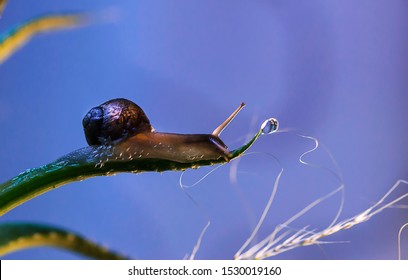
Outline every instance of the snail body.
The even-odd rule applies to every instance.
[[[221,158],[225,159],[227,162],[229,159],[230,153],[226,145],[218,137],[207,134],[182,134],[164,133],[152,132],[150,133],[140,133],[130,137],[124,141],[118,143],[115,147],[113,155],[117,156],[118,153],[122,153],[121,160],[126,160],[126,158],[151,158],[175,161],[176,162],[189,162],[201,160],[217,160]]]
[[[204,160],[216,160],[223,159],[228,162],[232,154],[227,147],[219,137],[220,133],[245,104],[243,104],[219,127],[211,134],[181,134],[156,132],[151,125],[149,120],[143,110],[133,102],[126,99],[113,99],[98,106],[91,109],[86,115],[83,120],[84,131],[87,141],[90,146],[112,146],[108,160],[131,160],[141,158],[160,159],[183,163]]]

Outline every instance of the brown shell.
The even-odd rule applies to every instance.
[[[149,120],[143,110],[136,104],[126,99],[120,98],[111,100],[91,109],[86,115],[83,120],[83,124],[86,140],[89,145],[100,145],[119,141],[141,132],[151,132],[152,128]]]

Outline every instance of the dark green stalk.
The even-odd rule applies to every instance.
[[[64,229],[58,228],[52,226],[20,222],[18,223],[4,223],[0,225],[0,256],[13,252],[24,249],[41,246],[51,246],[66,249],[93,259],[108,260],[115,260],[126,259],[126,257],[111,251],[75,233],[70,232]]]
[[[149,171],[159,172],[171,170],[174,171],[181,171],[191,168],[196,168],[203,166],[226,163],[240,156],[258,139],[262,132],[259,130],[253,138],[247,143],[241,147],[231,152],[227,159],[221,157],[216,160],[200,160],[184,163],[168,160],[149,158],[136,158],[129,160],[114,160],[109,157],[111,151],[114,146],[91,146],[80,149],[69,154],[49,164],[36,168],[26,170],[8,181],[0,185],[0,216],[21,204],[41,194],[72,182],[86,179],[97,176],[107,176],[122,172],[126,172],[137,173]]]

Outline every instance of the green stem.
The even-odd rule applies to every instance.
[[[138,173],[148,171],[160,172],[170,170],[177,171],[181,171],[192,168],[217,164],[223,164],[240,156],[258,139],[261,134],[261,129],[250,141],[241,147],[231,152],[229,159],[221,158],[214,160],[202,160],[186,163],[182,163],[168,160],[149,158],[136,158],[129,160],[111,160],[109,157],[112,147],[98,146],[91,146],[80,149],[69,154],[49,164],[37,168],[29,169],[6,182],[0,185],[0,216],[21,204],[39,195],[71,182],[78,181],[97,176],[107,176],[122,172],[127,172]]]
[[[124,256],[108,250],[106,248],[92,242],[77,234],[58,228],[52,226],[28,223],[4,223],[0,225],[0,256],[13,252],[24,249],[41,246],[49,246],[63,248],[83,255],[90,258],[104,260],[116,260],[127,259]]]

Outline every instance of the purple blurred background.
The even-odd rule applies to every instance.
[[[69,152],[86,145],[81,123],[83,117],[90,108],[113,98],[122,97],[133,100],[143,108],[156,130],[183,133],[209,133],[243,101],[248,105],[223,133],[222,138],[230,148],[239,147],[268,116],[278,118],[282,129],[293,128],[303,134],[317,137],[330,151],[337,162],[345,182],[345,204],[341,219],[348,218],[371,206],[399,179],[408,179],[407,119],[408,91],[408,2],[403,0],[327,1],[87,1],[26,1],[10,1],[0,22],[0,31],[44,13],[68,11],[89,11],[114,20],[83,28],[39,36],[0,66],[0,126],[3,136],[0,158],[0,182],[5,181],[26,169],[46,164]],[[299,137],[293,132],[276,134],[261,138],[250,150],[264,153],[243,157],[239,162],[223,166],[187,192],[199,203],[198,208],[180,188],[178,182],[181,173],[169,172],[162,173],[126,174],[77,182],[35,198],[1,217],[3,221],[29,221],[53,224],[72,230],[135,258],[150,259],[181,259],[192,250],[208,216],[212,223],[197,254],[197,259],[231,259],[250,234],[267,201],[280,166],[267,153],[275,154],[285,169],[275,201],[258,238],[264,237],[278,224],[283,222],[311,202],[336,188],[338,181],[324,169],[301,165],[297,157],[313,146],[313,142]],[[331,236],[324,240],[347,242],[299,248],[277,256],[281,259],[395,259],[397,255],[397,236],[399,228],[408,221],[407,209],[392,208],[356,227]],[[340,202],[339,195],[326,201],[291,226],[296,230],[308,225],[311,230],[326,227],[335,216]],[[3,259],[77,259],[77,255],[50,248],[37,248],[10,254]],[[323,148],[305,158],[311,163],[335,169]],[[208,172],[208,167],[184,174],[185,183],[190,184]],[[402,244],[403,257],[408,259],[408,238],[405,232]],[[237,181],[231,180],[231,167],[238,168]],[[408,186],[402,186],[395,196],[407,192]]]

